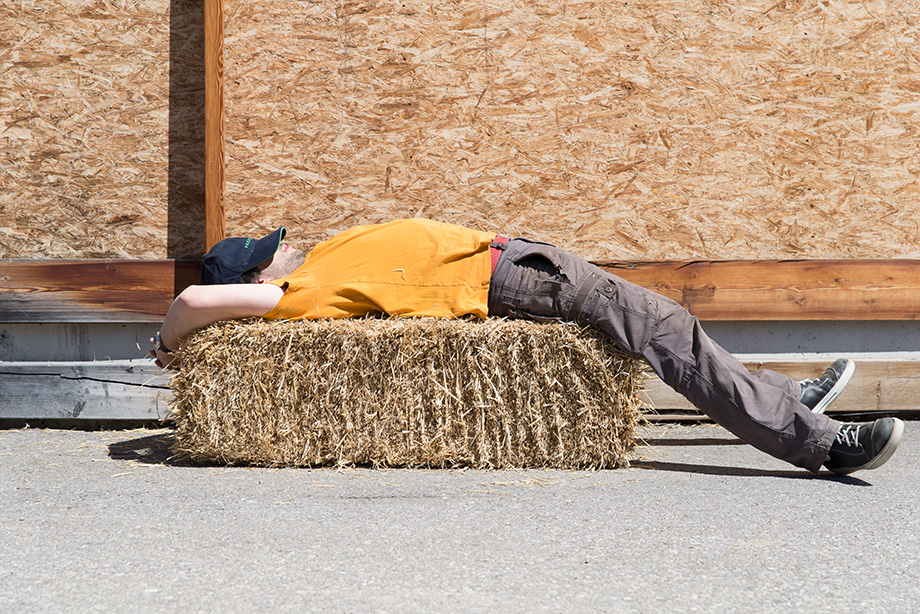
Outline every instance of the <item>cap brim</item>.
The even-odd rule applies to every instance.
[[[272,258],[279,248],[282,241],[286,235],[286,227],[280,227],[280,228],[261,239],[257,241],[255,246],[252,250],[249,258],[240,274],[240,276],[251,270],[258,267],[271,258]]]

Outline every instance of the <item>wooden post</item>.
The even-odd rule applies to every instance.
[[[224,123],[225,114],[224,103],[223,24],[223,0],[204,0],[205,56],[205,184],[206,248],[210,249],[213,245],[225,237],[225,146]]]

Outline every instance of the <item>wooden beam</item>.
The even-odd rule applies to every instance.
[[[820,261],[727,261],[605,262],[599,264],[614,273],[682,303],[701,320],[769,321],[779,320],[917,320],[920,313],[920,260],[824,260]],[[200,263],[188,261],[16,260],[0,262],[0,322],[44,322],[159,321],[173,297],[188,285],[198,283]]]
[[[176,260],[9,260],[0,262],[0,323],[23,322],[39,323],[50,322],[158,322],[162,320],[176,294],[189,285],[198,283],[200,274],[200,262]]]
[[[778,320],[913,320],[920,318],[920,260],[805,260],[665,261],[607,261],[597,263],[603,268],[630,281],[671,298],[684,306],[701,320],[745,321]]]
[[[205,172],[206,246],[208,250],[216,243],[225,237],[225,150],[224,55],[223,0],[204,0],[205,58]]]

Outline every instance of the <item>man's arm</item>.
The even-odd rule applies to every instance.
[[[169,349],[178,351],[188,335],[198,329],[221,320],[263,316],[274,308],[283,295],[282,289],[273,284],[239,284],[196,286],[189,286],[175,299],[167,313],[160,331],[161,344]],[[177,356],[154,349],[150,354],[156,358],[156,363],[162,367],[178,368],[179,361]]]

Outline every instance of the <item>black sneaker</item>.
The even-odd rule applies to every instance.
[[[858,470],[877,468],[883,464],[894,454],[903,434],[904,424],[899,418],[880,418],[872,423],[846,423],[842,424],[830,449],[824,466],[836,474],[845,475]]]
[[[846,386],[855,371],[855,362],[845,358],[841,358],[835,361],[826,369],[821,377],[814,379],[807,379],[799,382],[802,389],[800,401],[815,413],[824,413]]]

